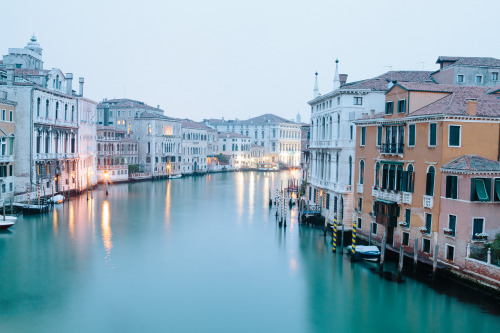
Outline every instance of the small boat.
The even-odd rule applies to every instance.
[[[18,216],[6,215],[5,216],[5,221],[11,221],[16,222],[18,218],[16,217]],[[0,215],[0,222],[3,222],[4,220],[4,216],[2,215]]]
[[[64,199],[64,196],[60,194],[56,194],[47,200],[48,203],[55,204],[62,203]]]
[[[43,212],[47,212],[49,208],[49,204],[43,204],[41,203],[40,205],[36,204],[18,203],[13,203],[13,207],[15,207],[23,212],[23,214],[29,215],[34,214],[39,214]]]
[[[14,220],[7,220],[7,218],[4,222],[3,217],[0,221],[0,230],[4,230],[9,228],[15,224],[17,222]]]
[[[355,261],[363,260],[372,261],[376,261],[379,259],[380,255],[380,251],[378,247],[373,245],[371,246],[357,245],[355,248]],[[352,247],[348,245],[348,254],[352,256]]]
[[[174,175],[170,175],[169,178],[172,179],[177,179],[182,177],[182,174],[176,174]]]

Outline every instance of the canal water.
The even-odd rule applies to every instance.
[[[274,208],[270,209],[268,203],[270,184],[278,185],[290,176],[289,172],[273,173],[248,172],[216,174],[165,181],[111,185],[108,197],[101,187],[93,192],[93,198],[87,202],[85,194],[58,206],[47,215],[22,217],[12,230],[0,233],[0,332],[365,332],[498,332],[500,328],[500,311],[498,304],[479,293],[448,284],[443,288],[406,276],[401,284],[375,274],[375,266],[367,263],[351,264],[342,254],[332,255],[330,237],[324,238],[321,230],[298,224],[293,211],[286,229],[276,224]]]

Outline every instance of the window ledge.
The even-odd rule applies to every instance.
[[[445,237],[449,239],[455,240],[456,238],[456,236],[449,235],[445,234]]]

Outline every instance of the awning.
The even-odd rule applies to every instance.
[[[489,196],[486,190],[486,187],[483,179],[476,178],[475,180],[476,184],[476,193],[479,201],[490,201],[489,198]]]
[[[386,160],[382,160],[379,162],[383,164],[398,165],[404,165],[404,162],[400,161]]]
[[[380,199],[375,199],[375,201],[388,204],[397,204],[397,202],[393,201],[386,200]]]

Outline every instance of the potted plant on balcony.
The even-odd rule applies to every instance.
[[[475,236],[475,239],[480,240],[485,240],[487,239],[489,235],[486,233],[477,233],[473,236]]]
[[[423,234],[429,233],[428,232],[428,231],[426,227],[424,225],[423,227],[419,227],[420,232]]]
[[[447,235],[452,235],[453,233],[452,229],[448,228],[443,228],[444,234]]]

